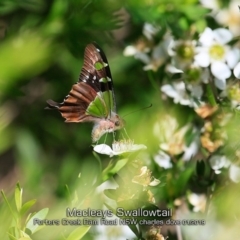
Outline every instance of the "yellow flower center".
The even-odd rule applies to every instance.
[[[215,44],[214,46],[213,44],[209,50],[210,57],[215,60],[221,60],[223,59],[225,54],[225,50],[223,46],[218,44]]]
[[[179,46],[178,46],[177,50],[176,48],[177,55],[181,58],[188,60],[188,59],[192,59],[194,55],[194,50],[192,46],[188,44],[183,44]]]
[[[235,84],[229,88],[228,91],[228,92],[230,99],[234,100],[238,102],[240,102],[240,93],[239,84]]]

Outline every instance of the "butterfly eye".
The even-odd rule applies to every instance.
[[[116,121],[115,124],[115,126],[120,126],[120,121]]]

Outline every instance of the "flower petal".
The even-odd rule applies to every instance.
[[[141,61],[146,64],[148,64],[152,61],[151,60],[147,54],[146,53],[138,52],[135,54],[135,58],[140,60]]]
[[[216,155],[210,158],[210,164],[212,168],[215,172],[217,174],[218,174],[222,171],[218,170],[224,167],[228,167],[230,164],[229,160],[224,156]]]
[[[195,56],[194,58],[197,64],[202,67],[208,67],[210,63],[210,59],[209,54],[206,54],[208,53],[204,51],[202,52],[201,52],[196,55]]]
[[[227,29],[223,28],[219,28],[213,31],[214,37],[219,43],[223,44],[223,45],[227,43],[231,40],[232,40],[233,36],[231,32]]]
[[[147,39],[152,40],[154,35],[160,30],[160,28],[155,26],[150,23],[144,23],[143,30],[143,35],[145,35]]]
[[[226,80],[224,79],[216,79],[215,77],[214,81],[215,85],[218,89],[223,90],[226,88]]]
[[[172,85],[168,84],[165,84],[167,85],[163,85],[161,88],[162,93],[163,92],[168,96],[172,98],[174,98],[178,97],[178,93],[177,92]]]
[[[134,144],[131,148],[130,150],[131,152],[141,150],[147,149],[147,147],[145,145],[141,144]]]
[[[197,137],[196,140],[195,138],[193,142],[192,140],[192,143],[187,147],[186,148],[184,152],[184,154],[182,158],[184,159],[182,160],[188,161],[195,156],[198,151],[199,147],[199,143]]]
[[[211,29],[207,27],[201,35],[199,39],[199,42],[204,46],[211,46],[213,42],[214,38],[214,34],[212,30],[213,29]]]
[[[155,178],[154,179],[152,182],[150,182],[149,186],[157,186],[160,182],[161,181]]]
[[[231,76],[231,72],[229,68],[225,63],[221,62],[215,62],[211,64],[211,71],[214,76],[219,79],[224,80],[230,77]]]
[[[191,92],[192,90],[192,95],[197,98],[198,98],[198,99],[202,97],[203,93],[203,90],[201,85],[193,85],[192,88]]]
[[[233,72],[235,77],[239,79],[240,79],[240,61],[235,67]]]
[[[235,48],[231,49],[226,53],[226,60],[228,65],[232,70],[235,67],[239,60],[239,58],[240,54],[239,49]]]
[[[94,151],[101,154],[110,155],[110,157],[114,155],[114,153],[110,147],[108,145],[104,144],[100,144],[95,146],[94,147]]]
[[[180,73],[185,73],[180,69],[179,69],[172,65],[168,65],[166,70],[173,74]]]
[[[219,4],[217,0],[210,0],[212,1],[206,0],[200,0],[200,3],[206,8],[217,10],[219,9]]]
[[[159,166],[164,168],[165,169],[173,168],[172,167],[172,165],[170,156],[163,152],[164,151],[159,151],[158,155],[156,155],[154,156],[154,160]]]
[[[131,56],[135,55],[138,51],[137,50],[134,46],[130,45],[128,46],[124,49],[123,54],[125,56]]]
[[[229,176],[232,181],[236,183],[240,182],[240,167],[236,166],[238,165],[231,164],[230,168],[229,169]]]

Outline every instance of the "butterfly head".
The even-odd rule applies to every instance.
[[[121,118],[118,114],[114,113],[113,113],[111,118],[110,119],[114,124],[114,130],[112,131],[118,130],[124,127],[125,123],[126,123],[124,119]]]

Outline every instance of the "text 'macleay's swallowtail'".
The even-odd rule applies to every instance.
[[[98,45],[94,43],[90,43],[85,49],[84,62],[80,75],[79,80],[76,84],[74,84],[71,90],[62,103],[58,103],[52,100],[47,100],[48,108],[53,109],[58,109],[63,117],[65,118],[65,122],[93,122],[94,126],[92,132],[92,139],[95,143],[104,134],[108,132],[113,132],[116,130],[121,129],[124,125],[124,120],[119,117],[116,112],[116,106],[111,73],[107,59],[104,53]]]

